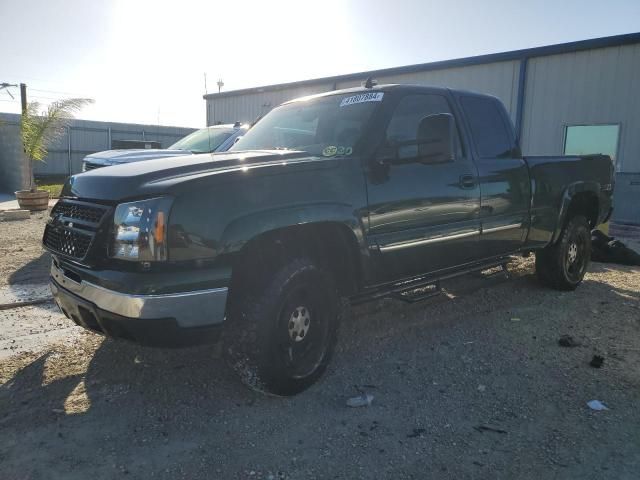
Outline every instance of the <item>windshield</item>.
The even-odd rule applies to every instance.
[[[384,92],[366,92],[357,94],[334,95],[286,104],[273,110],[262,119],[233,146],[230,150],[262,150],[279,149],[302,150],[314,155],[334,156],[351,155],[357,149],[357,145],[374,110],[383,99]]]
[[[205,128],[196,131],[183,138],[169,147],[169,149],[174,149],[187,150],[193,153],[208,153],[213,151],[232,135],[234,131],[233,129],[216,128]]]

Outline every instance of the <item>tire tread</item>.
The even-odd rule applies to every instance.
[[[565,276],[563,264],[564,260],[564,251],[568,247],[569,233],[572,229],[584,228],[589,232],[589,225],[585,216],[581,215],[576,215],[569,219],[566,223],[561,233],[560,238],[556,243],[536,252],[535,266],[538,279],[545,285],[557,290],[568,291],[575,290],[582,281],[572,282]],[[590,235],[588,233],[589,241],[590,243]],[[590,255],[590,248],[587,254]]]
[[[339,304],[337,290],[331,276],[308,257],[297,257],[283,264],[271,274],[265,272],[264,277],[258,283],[259,287],[250,291],[241,291],[231,303],[229,324],[223,339],[225,356],[229,365],[239,375],[241,380],[250,388],[267,394],[290,395],[298,393],[313,384],[323,373],[331,358],[336,341],[339,322]],[[273,372],[269,364],[269,341],[272,323],[270,316],[276,309],[283,291],[294,276],[301,275],[306,272],[313,272],[326,287],[331,297],[335,300],[336,316],[334,328],[330,329],[327,351],[322,363],[314,373],[305,379],[289,379],[277,378],[277,372]]]

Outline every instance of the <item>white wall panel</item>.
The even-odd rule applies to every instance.
[[[517,99],[517,90],[519,67],[519,61],[507,61],[487,64],[414,73],[383,76],[375,77],[379,84],[388,83],[396,83],[429,85],[471,90],[496,96],[504,102],[513,119],[515,119]],[[286,88],[275,91],[253,92],[208,99],[207,103],[209,124],[218,122],[227,123],[237,121],[251,121],[283,102],[303,96],[334,90],[333,82],[308,86]],[[336,89],[358,87],[365,78],[360,80],[346,81],[335,84]]]
[[[526,154],[554,155],[563,153],[564,127],[569,124],[588,124],[609,123],[621,125],[617,162],[617,171],[640,172],[640,97],[637,92],[640,81],[640,44],[604,48],[529,59],[527,71],[523,126],[523,149]]]
[[[488,94],[498,97],[505,105],[513,120],[515,120],[517,105],[517,93],[519,70],[519,61],[506,61],[493,63],[420,72],[375,77],[379,84],[386,84],[391,83],[427,85],[467,90]],[[348,88],[360,85],[360,81],[351,81],[347,82],[339,82],[336,88]]]
[[[282,103],[292,99],[327,91],[332,89],[333,84],[318,84],[316,85],[290,88],[272,91],[254,92],[230,96],[224,96],[207,100],[208,116],[208,124],[212,125],[217,123],[250,122]]]

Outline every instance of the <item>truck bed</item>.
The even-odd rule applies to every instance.
[[[597,154],[580,156],[529,156],[523,157],[529,167],[532,189],[531,214],[531,225],[527,245],[534,247],[546,244],[555,239],[566,212],[562,210],[568,206],[568,201],[571,196],[579,193],[584,195],[585,201],[597,202],[599,215],[593,219],[589,219],[594,227],[606,220],[611,213],[614,176],[614,169],[612,159],[606,155]]]

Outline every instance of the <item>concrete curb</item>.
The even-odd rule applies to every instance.
[[[25,220],[30,218],[30,210],[13,209],[9,210],[0,211],[0,220],[5,221],[12,221]]]

